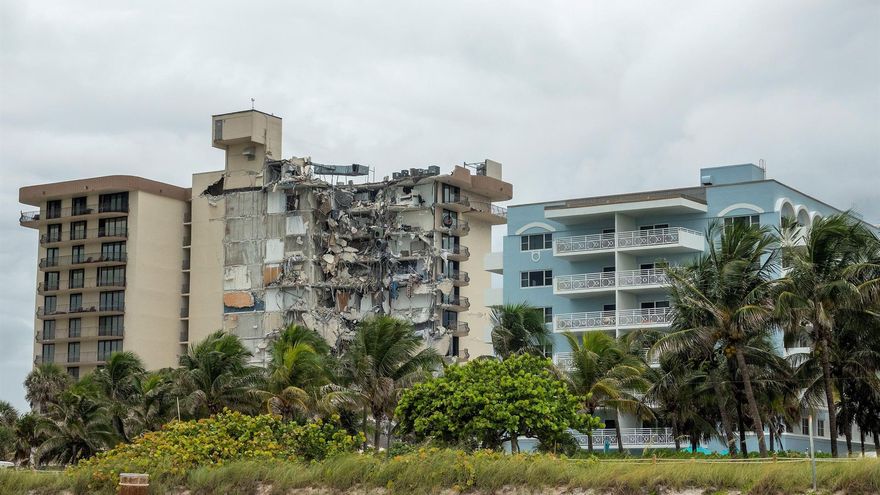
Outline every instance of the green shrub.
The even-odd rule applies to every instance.
[[[221,466],[231,461],[250,460],[308,460],[323,459],[340,453],[353,451],[363,438],[349,435],[334,422],[317,421],[301,425],[270,415],[250,416],[227,410],[217,415],[203,420],[168,423],[161,431],[145,433],[130,444],[122,444],[113,449],[83,461],[68,470],[68,475],[81,482],[85,479],[89,490],[105,489],[117,485],[120,472],[149,473],[153,481],[167,485],[178,482],[191,470],[204,466]]]

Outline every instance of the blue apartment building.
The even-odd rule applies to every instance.
[[[669,296],[665,287],[665,267],[683,264],[702,254],[707,247],[706,230],[711,221],[734,222],[779,226],[783,217],[793,218],[806,228],[818,218],[841,211],[825,203],[766,176],[765,169],[753,164],[701,168],[697,185],[691,187],[519,205],[508,208],[508,231],[503,243],[503,254],[486,256],[487,270],[503,275],[503,303],[525,302],[543,309],[546,323],[553,333],[553,345],[547,352],[562,369],[569,364],[570,349],[562,334],[601,331],[620,336],[637,329],[668,329],[671,321]],[[635,417],[602,411],[606,429],[594,433],[594,444],[601,450],[608,442],[616,449],[615,421],[620,421],[625,449],[641,450],[646,447],[662,448],[674,446],[671,430],[647,424]],[[782,436],[785,449],[807,450],[809,425],[806,421]],[[830,452],[830,434],[824,412],[816,412],[813,426],[817,450]],[[720,451],[720,442],[703,446]],[[840,436],[841,451],[846,449]],[[757,448],[753,437],[750,448]]]

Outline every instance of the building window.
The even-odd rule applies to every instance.
[[[101,259],[105,261],[126,261],[126,245],[124,241],[119,242],[103,243],[101,247]]]
[[[447,328],[453,329],[457,327],[458,321],[458,313],[453,311],[444,310],[442,314],[442,318],[443,326]]]
[[[119,218],[111,218],[99,220],[99,237],[123,236],[122,237],[127,236],[127,217],[121,217]]]
[[[55,344],[42,344],[42,363],[53,363],[55,360]]]
[[[83,310],[82,305],[82,293],[77,293],[75,294],[70,294],[69,303],[69,312],[78,312]]]
[[[71,248],[72,263],[82,263],[86,261],[85,256],[85,245],[76,245]]]
[[[724,217],[724,226],[727,227],[733,225],[760,226],[760,215],[754,214],[756,215],[750,215],[730,217]]]
[[[81,337],[81,318],[71,318],[68,323],[68,338],[77,338]]]
[[[103,316],[99,317],[99,323],[98,336],[123,336],[123,329],[124,317],[120,315],[121,316]]]
[[[84,288],[84,279],[85,269],[74,269],[69,272],[69,289]]]
[[[539,270],[537,271],[533,271],[521,272],[521,287],[525,288],[530,287],[537,287],[552,286],[552,270]]]
[[[546,344],[540,345],[540,349],[542,354],[545,358],[552,358],[553,352],[553,347],[552,343],[548,343]]]
[[[47,201],[46,206],[46,218],[48,219],[61,218],[61,200],[53,200],[51,201]]]
[[[108,341],[98,341],[98,350],[97,361],[107,361],[113,352],[122,352],[122,340],[110,340]]]
[[[46,272],[44,275],[44,290],[58,290],[59,288],[60,272]]]
[[[80,342],[72,342],[68,343],[67,358],[67,362],[71,363],[72,362],[80,362]]]
[[[128,212],[128,192],[120,192],[122,193],[106,194],[99,195],[99,212]]]
[[[62,228],[61,224],[52,224],[47,226],[46,242],[57,242],[61,241],[61,228]]]
[[[817,422],[817,436],[822,437],[826,436],[825,435],[825,421],[821,419],[820,418]]]
[[[44,320],[43,323],[42,338],[45,340],[55,340],[56,320]]]
[[[79,367],[67,367],[67,374],[75,380],[79,380]]]
[[[55,312],[57,308],[57,297],[53,295],[54,296],[44,296],[44,314],[51,314]]]
[[[455,203],[461,200],[459,187],[446,184],[442,184],[442,191],[441,191],[443,203]]]
[[[97,286],[125,286],[125,269],[124,265],[119,267],[102,267],[98,268],[98,275]]]
[[[77,197],[72,199],[72,215],[82,215],[87,214],[92,212],[87,208],[87,197]]]
[[[541,309],[543,313],[544,323],[547,324],[552,324],[553,322],[553,308],[551,307],[542,307],[544,308],[539,308]]]
[[[641,309],[655,309],[670,308],[670,303],[667,299],[662,301],[653,301],[641,302],[640,305]]]
[[[810,427],[809,422],[809,418],[804,417],[806,418],[802,418],[801,429],[802,427],[802,434],[805,435],[809,435],[809,431]]]
[[[521,251],[541,250],[546,249],[552,249],[552,234],[548,233],[544,234],[538,234],[521,236]]]
[[[460,237],[447,235],[443,234],[441,238],[441,249],[455,252],[459,250],[460,246]]]
[[[616,311],[616,304],[604,304],[603,307],[603,311]]]
[[[71,222],[70,227],[70,240],[81,240],[86,238],[87,221],[78,221],[76,222]]]
[[[124,291],[113,291],[111,292],[100,292],[99,299],[100,311],[124,311]]]

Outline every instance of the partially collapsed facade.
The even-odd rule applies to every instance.
[[[512,185],[502,180],[501,164],[489,160],[457,167],[443,175],[438,167],[403,170],[381,180],[371,179],[367,165],[323,165],[306,158],[283,159],[281,144],[282,121],[277,117],[254,110],[213,116],[212,146],[226,151],[224,170],[193,175],[192,189],[185,190],[180,224],[173,228],[141,224],[142,238],[179,245],[177,255],[168,259],[174,270],[175,301],[169,308],[167,294],[155,312],[180,314],[172,329],[161,329],[162,335],[174,335],[160,344],[173,355],[146,365],[167,365],[190,344],[221,328],[239,336],[254,353],[254,363],[266,362],[266,349],[275,335],[292,322],[315,329],[335,348],[344,345],[358,322],[374,314],[388,314],[410,321],[426,343],[454,361],[491,353],[490,314],[486,299],[491,275],[482,269],[483,255],[491,251],[491,227],[506,223],[506,211],[493,203],[512,198]],[[46,233],[55,220],[24,222],[24,218],[46,217],[46,206],[77,201],[79,191],[65,189],[52,197],[22,195],[22,201],[40,207],[40,211],[24,213],[22,223]],[[125,337],[113,348],[151,355],[127,336],[156,333],[156,329],[128,318],[123,311]],[[35,356],[46,362],[45,344],[59,344],[57,332],[35,346]],[[82,308],[66,307],[48,318],[66,319]],[[73,354],[52,353],[52,360],[71,367]],[[136,280],[129,279],[113,288],[136,293]],[[129,266],[139,264],[130,251],[126,259]],[[45,306],[38,293],[37,307]]]

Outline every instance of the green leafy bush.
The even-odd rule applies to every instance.
[[[349,435],[333,421],[326,422],[319,420],[302,425],[271,415],[250,416],[227,410],[215,416],[197,421],[169,422],[161,431],[145,433],[130,444],[121,444],[115,448],[83,461],[68,470],[68,474],[75,478],[89,478],[88,487],[93,490],[116,485],[120,472],[149,473],[153,479],[166,480],[182,477],[191,470],[201,466],[219,466],[231,461],[246,460],[309,460],[321,459],[354,450],[363,440],[360,436]]]

